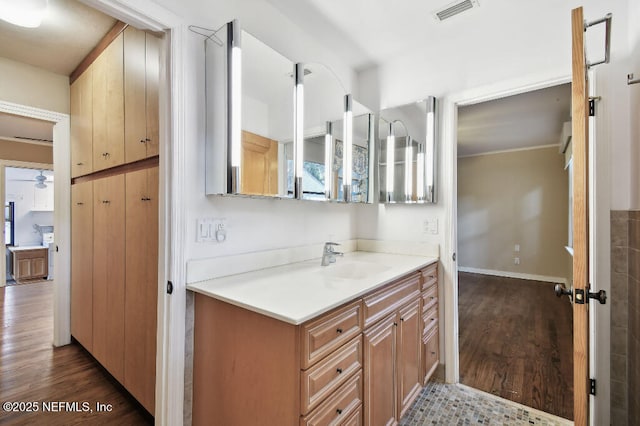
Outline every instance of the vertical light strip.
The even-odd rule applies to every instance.
[[[325,173],[324,180],[325,195],[326,199],[331,199],[332,178],[333,162],[333,147],[332,124],[330,121],[326,121],[325,144],[325,152],[324,157]]]
[[[395,138],[393,126],[393,122],[389,122],[389,127],[386,146],[386,185],[387,201],[392,201],[393,196],[394,182],[394,164],[395,160],[394,156],[395,146]]]
[[[405,200],[410,201],[412,197],[413,189],[413,171],[412,156],[413,150],[411,137],[407,136],[405,140],[406,140],[405,154]]]
[[[417,201],[420,202],[424,200],[424,187],[425,183],[424,179],[425,167],[425,155],[423,149],[424,149],[423,145],[419,145],[418,150],[416,162],[416,193]]]
[[[294,66],[294,168],[295,172],[294,177],[294,197],[300,200],[303,196],[302,184],[304,157],[304,97],[304,67],[302,63],[296,63]]]
[[[435,126],[435,97],[430,97],[425,100],[426,104],[426,135],[425,158],[425,186],[427,190],[427,202],[435,202],[435,187],[434,189],[435,173],[435,135],[436,131]]]
[[[227,156],[228,160],[227,193],[241,193],[241,162],[242,126],[241,122],[242,104],[242,62],[241,39],[241,29],[239,21],[235,20],[227,24],[227,137]]]
[[[376,157],[377,149],[376,120],[373,114],[368,114],[368,154],[367,152],[368,160],[368,181],[367,198],[362,201],[369,202],[373,200],[375,190],[377,188],[375,179],[377,167],[377,161]]]
[[[345,101],[343,131],[343,189],[344,201],[349,202],[351,198],[352,168],[353,136],[353,124],[352,101],[352,94],[346,94],[344,98]]]

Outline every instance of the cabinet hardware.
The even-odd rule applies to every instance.
[[[110,153],[108,152],[103,153],[102,155],[105,159],[109,157],[110,157]]]
[[[431,300],[435,299],[435,296],[431,296],[430,298]]]
[[[586,299],[590,298],[597,300],[601,304],[606,304],[607,296],[606,291],[602,290],[595,293],[593,292],[586,291],[586,293],[584,289],[575,289],[575,304],[584,304]]]
[[[102,200],[102,203],[104,204],[108,204],[111,202],[108,200]]]
[[[397,322],[394,322],[393,325],[396,326],[398,325]]]
[[[340,328],[339,328],[335,330],[337,331],[336,332],[339,334],[340,334],[344,331]]]
[[[85,204],[82,202],[77,202],[76,205],[80,205],[78,206],[83,205]]]
[[[150,138],[146,138],[145,141],[146,142],[151,142],[151,139]]]
[[[434,355],[437,353],[435,351],[431,351],[431,354]]]
[[[336,412],[338,415],[342,414],[343,409],[342,411],[342,409],[337,409]]]
[[[85,164],[83,162],[79,162],[75,164],[78,166],[81,166]]]
[[[340,368],[336,368],[338,369],[336,370],[338,374],[340,374],[344,371]]]
[[[590,394],[596,396],[596,379],[589,379],[589,382]]]
[[[431,318],[431,321],[435,321],[435,318]]]
[[[148,142],[144,139],[141,139],[139,142],[144,144],[144,143]]]
[[[434,275],[429,275],[429,279],[431,279],[435,278]]]
[[[173,285],[172,281],[168,281],[167,284],[167,294],[172,294],[173,292]]]
[[[404,318],[400,318],[400,319],[403,323],[405,320]]]
[[[151,198],[147,197],[143,197],[142,196],[141,201],[151,201]]]

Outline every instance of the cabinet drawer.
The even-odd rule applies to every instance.
[[[302,369],[306,369],[360,333],[362,329],[362,305],[360,299],[358,301],[338,309],[310,322],[306,323],[301,326],[302,358],[301,362]]]
[[[398,281],[364,298],[364,305],[365,327],[367,327],[400,307],[409,301],[419,296],[420,290],[420,274],[416,273]]]
[[[301,418],[300,422],[301,426],[310,426],[343,425],[352,418],[353,413],[361,409],[362,397],[362,371],[360,370],[331,396],[321,404],[309,415]]]
[[[434,285],[426,291],[422,293],[422,312],[424,313],[430,309],[434,306],[438,304],[438,286]]]
[[[363,424],[363,414],[362,405],[360,405],[353,413],[353,414],[346,419],[340,424],[343,426],[362,426]]]
[[[438,276],[437,263],[434,263],[421,271],[422,279],[422,291],[423,291],[436,284],[437,284]]]
[[[426,336],[431,330],[433,328],[438,326],[438,306],[434,304],[427,312],[423,314],[423,336]]]
[[[438,328],[434,328],[430,333],[423,338],[423,358],[424,362],[423,367],[423,372],[424,376],[423,385],[425,385],[437,367],[439,360],[439,333]]]
[[[302,413],[305,414],[310,411],[342,384],[354,373],[360,370],[362,366],[362,336],[359,336],[318,363],[301,374],[302,407]]]

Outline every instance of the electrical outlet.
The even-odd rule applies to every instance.
[[[515,244],[514,249],[515,252],[520,252],[520,246],[519,244]]]
[[[514,264],[516,265],[520,265],[520,258],[518,257],[514,257]]]
[[[423,233],[425,233],[425,234],[429,232],[429,225],[430,223],[428,219],[427,219],[423,221]]]
[[[196,242],[224,242],[227,237],[227,232],[226,219],[206,218],[198,218],[197,221]]]
[[[438,218],[431,220],[429,225],[429,230],[431,234],[436,235],[438,234]]]

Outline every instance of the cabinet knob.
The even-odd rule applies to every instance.
[[[437,352],[433,351],[432,350],[431,355],[435,355],[436,353]]]
[[[80,205],[78,206],[83,205],[85,204],[82,202],[77,202],[76,205]]]
[[[104,204],[108,204],[111,202],[108,200],[102,200],[102,203]]]
[[[151,142],[151,139],[150,138],[146,138],[145,141],[146,142]]]
[[[394,322],[393,325],[396,326],[398,325],[397,322]]]
[[[147,197],[143,197],[142,196],[141,201],[151,201],[151,198]]]
[[[110,153],[108,152],[103,153],[102,155],[105,159],[109,157],[110,157]]]
[[[340,368],[336,368],[338,369],[336,370],[338,374],[340,374],[344,371]]]
[[[404,318],[400,318],[400,319],[403,323],[405,320]]]
[[[337,331],[336,332],[339,334],[340,334],[344,331],[340,328],[339,328],[335,330]]]
[[[342,414],[343,410],[338,408],[336,411],[336,412],[338,415]]]
[[[139,142],[144,144],[145,143],[147,142],[146,139],[141,139]]]
[[[435,318],[431,318],[431,321],[435,321]]]
[[[79,162],[75,164],[78,166],[81,166],[85,164],[83,162]]]
[[[432,279],[434,278],[434,275],[429,275],[429,278]]]

